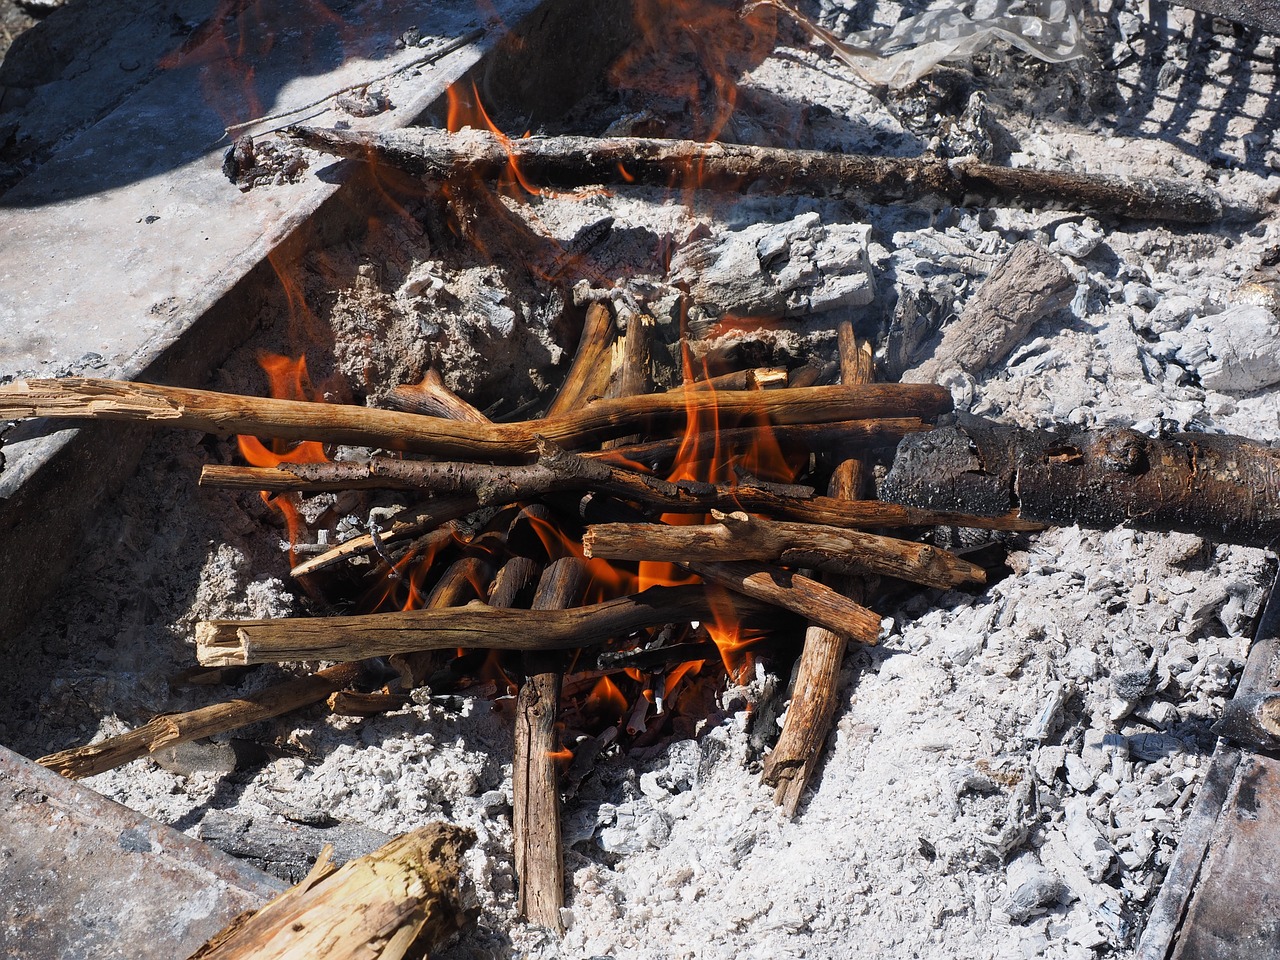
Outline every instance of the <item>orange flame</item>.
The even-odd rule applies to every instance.
[[[497,138],[508,155],[508,168],[498,181],[499,193],[517,199],[523,199],[520,189],[527,195],[540,196],[544,193],[526,178],[521,170],[511,146],[512,140],[492,120],[483,105],[474,82],[470,83],[470,96],[466,94],[459,81],[451,85],[446,92],[447,104],[446,129],[451,132],[457,132],[467,127],[489,131]],[[523,137],[530,136],[527,130]]]
[[[603,676],[598,681],[588,696],[584,705],[585,712],[596,716],[608,722],[620,722],[629,709],[626,698],[614,683],[607,676]]]

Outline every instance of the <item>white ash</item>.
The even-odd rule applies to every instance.
[[[882,610],[894,623],[879,647],[849,653],[824,766],[794,823],[780,816],[763,786],[747,730],[758,693],[742,692],[689,738],[636,754],[607,752],[564,810],[569,898],[564,941],[516,923],[510,841],[510,717],[506,700],[428,698],[391,715],[355,721],[308,710],[236,734],[273,747],[267,763],[228,774],[223,746],[130,766],[92,779],[92,787],[197,835],[210,808],[285,820],[303,810],[391,834],[441,816],[474,828],[481,839],[466,861],[481,911],[479,926],[441,956],[566,958],[907,957],[968,958],[1129,956],[1214,746],[1204,730],[1220,713],[1248,650],[1248,633],[1273,569],[1265,553],[1174,535],[1064,528],[1013,541],[1012,576],[978,594],[926,592]],[[1043,321],[1000,369],[954,384],[965,409],[1024,425],[1181,427],[1280,439],[1280,398],[1264,389],[1263,357],[1233,347],[1217,324],[1242,276],[1280,239],[1275,228],[1170,228],[1050,211],[872,208],[775,202],[774,226],[819,210],[827,232],[870,224],[867,252],[878,298],[859,319],[873,326],[904,291],[922,295],[923,323],[941,324],[1017,240],[1033,238],[1070,256],[1078,290],[1071,314]],[[1189,11],[1170,7],[1168,29],[1105,0],[1097,16],[1104,64],[1049,67],[999,52],[937,74],[921,93],[882,104],[818,47],[804,43],[759,63],[742,80],[756,114],[738,125],[756,139],[795,129],[799,146],[907,154],[949,137],[940,120],[983,88],[982,135],[1003,137],[1013,162],[1210,180],[1243,205],[1276,191],[1277,143],[1251,132],[1274,94],[1275,74],[1252,71],[1250,84],[1194,84],[1196,73],[1235,43]],[[169,689],[165,680],[193,663],[189,628],[200,617],[272,615],[306,609],[290,590],[270,511],[254,497],[225,497],[193,488],[200,461],[225,455],[195,439],[155,441],[138,477],[104,515],[66,592],[22,639],[0,725],[4,742],[34,756],[229,695],[228,687]],[[304,278],[330,369],[312,368],[313,379],[337,397],[417,380],[430,362],[473,398],[510,391],[513,404],[554,386],[569,345],[551,328],[552,298],[511,263],[470,260],[394,217],[363,246],[316,255]],[[596,261],[604,277],[662,298],[661,242],[743,227],[728,203],[691,212],[657,191],[617,191],[614,197],[580,195],[531,201],[540,229],[566,246],[582,227],[610,214],[617,223]],[[829,351],[838,310],[823,320],[788,321],[768,349]],[[271,330],[223,371],[220,388],[250,382],[256,346],[283,352],[299,337]],[[290,671],[255,671],[231,691],[259,689]],[[1142,64],[1158,55],[1165,62],[1153,91]],[[900,5],[880,3],[873,20],[894,23]],[[797,128],[795,104],[805,104],[810,122]],[[1273,326],[1257,328],[1280,353]]]

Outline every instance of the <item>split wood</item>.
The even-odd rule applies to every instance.
[[[1059,258],[1034,241],[1022,241],[1016,245],[996,264],[955,321],[945,327],[940,343],[931,357],[903,376],[911,382],[937,382],[946,372],[956,369],[975,375],[1005,358],[1041,319],[1069,304],[1077,286]]]
[[[514,737],[513,788],[513,821],[514,859],[518,882],[517,911],[523,917],[563,934],[564,928],[561,911],[564,906],[564,871],[556,758],[559,753],[556,725],[563,674],[563,654],[544,653],[525,655],[527,675],[517,696]],[[554,561],[543,572],[531,608],[538,611],[562,610],[578,603],[589,582],[585,564],[573,556]]]
[[[475,842],[475,832],[446,823],[434,823],[399,837],[379,849],[335,869],[329,861],[333,849],[327,846],[306,878],[258,910],[240,916],[191,956],[191,960],[394,960],[437,948],[470,922],[473,916],[463,903],[461,884],[461,857]]]
[[[739,511],[728,513],[711,511],[718,523],[701,525],[603,524],[589,526],[582,540],[586,556],[620,560],[645,560],[670,562],[744,560],[774,561],[790,567],[812,567],[846,574],[875,573],[941,589],[986,582],[985,570],[948,552],[929,545],[835,527],[775,521]]]
[[[666,187],[689,182],[691,171],[697,171],[697,187],[732,192],[761,191],[847,197],[867,203],[939,201],[957,205],[1014,203],[1084,209],[1131,218],[1204,223],[1222,218],[1224,203],[1212,189],[1184,180],[1118,176],[997,166],[972,159],[896,158],[726,144],[640,138],[535,137],[519,139],[501,138],[485,130],[465,129],[454,134],[433,127],[381,132],[327,129],[299,126],[288,129],[287,135],[316,150],[361,161],[388,164],[435,181],[468,178],[496,180],[517,165],[526,181],[560,187],[639,183]]]
[[[360,670],[358,664],[348,663],[321,670],[312,675],[281,683],[258,693],[186,712],[159,716],[140,728],[85,746],[65,750],[40,758],[38,763],[64,776],[75,779],[96,775],[174,745],[227,732],[261,720],[269,719],[324,700],[330,695],[347,687],[358,678]]]
[[[230,665],[297,660],[358,660],[371,657],[460,647],[526,651],[581,648],[645,628],[674,621],[706,619],[728,600],[710,597],[704,586],[653,587],[635,595],[561,611],[498,610],[477,600],[463,607],[339,617],[202,621],[196,627],[197,657],[203,665]],[[767,607],[749,600],[733,600],[738,617],[764,612]]]
[[[932,417],[951,408],[950,392],[928,384],[886,384],[855,388],[834,386],[734,392],[663,394],[596,401],[577,411],[538,421],[503,424],[463,422],[357,406],[239,396],[208,391],[90,378],[67,378],[56,380],[24,380],[0,388],[0,420],[39,417],[136,421],[202,431],[221,436],[236,434],[293,441],[311,440],[491,461],[519,461],[534,454],[538,435],[562,446],[580,446],[634,432],[639,427],[717,413],[722,419],[763,418],[775,424],[813,423],[887,416]]]

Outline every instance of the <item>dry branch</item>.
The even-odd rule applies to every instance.
[[[762,781],[775,788],[774,799],[789,816],[794,816],[807,785],[817,767],[835,711],[838,679],[847,644],[844,636],[811,622],[806,632],[790,704],[779,739],[765,760],[762,772]],[[848,384],[866,383],[874,379],[874,365],[870,343],[857,341],[851,323],[846,321],[839,326],[838,345],[842,382]],[[851,458],[837,465],[829,489],[835,500],[858,500],[868,483],[866,464]],[[832,584],[854,599],[862,599],[866,591],[863,579],[847,578]]]
[[[321,701],[352,683],[359,675],[359,665],[350,663],[324,669],[315,674],[282,683],[255,694],[183,713],[163,715],[132,731],[91,744],[58,752],[38,759],[41,765],[72,779],[96,775],[170,746],[227,732],[260,720],[268,719]]]
[[[558,654],[526,655],[527,676],[518,693],[514,736],[513,791],[513,830],[515,867],[519,883],[517,909],[521,916],[563,934],[564,873],[556,760],[558,749],[556,726],[562,677]],[[531,608],[535,610],[560,610],[571,606],[580,599],[589,581],[584,563],[570,556],[551,563],[543,573]]]
[[[880,616],[820,583],[807,577],[779,568],[748,561],[727,563],[686,561],[681,564],[707,581],[721,585],[743,595],[789,610],[842,636],[871,645],[877,643],[880,627]]]
[[[1148,530],[1189,532],[1213,541],[1266,547],[1280,538],[1280,450],[1236,436],[1182,433],[1152,439],[1125,428],[1058,435],[1039,431],[1026,431],[977,421],[908,438],[901,443],[893,467],[882,485],[882,496],[906,503],[992,514],[1014,512],[1023,519],[1048,524],[1073,524],[1104,529],[1126,525]]]
[[[844,573],[876,573],[941,589],[986,582],[984,569],[933,546],[834,527],[774,521],[742,512],[724,513],[712,511],[717,523],[704,525],[602,524],[589,526],[582,540],[586,555],[621,560],[647,560],[672,562],[754,560],[779,562],[787,566],[810,567]]]
[[[602,400],[556,418],[509,424],[469,423],[356,406],[249,397],[205,391],[89,378],[67,378],[58,380],[24,380],[0,388],[0,420],[38,417],[140,421],[222,435],[241,434],[286,440],[312,440],[492,461],[519,460],[533,455],[537,435],[563,446],[583,445],[637,431],[640,427],[684,421],[687,417],[717,411],[723,422],[759,417],[778,424],[811,423],[886,416],[932,417],[951,408],[950,393],[930,384],[875,385],[861,388],[817,387],[754,391],[655,395]]]
[[[335,870],[327,862],[327,849],[307,877],[254,913],[239,917],[191,956],[191,960],[401,960],[413,945],[416,950],[435,949],[471,921],[461,895],[461,857],[476,839],[473,831],[437,822],[401,836],[372,853],[356,859]]]
[[[430,368],[420,384],[399,386],[391,390],[384,399],[394,410],[473,423],[488,423],[488,419],[482,412],[450,390],[437,370]]]
[[[1220,219],[1224,204],[1213,190],[1187,181],[1001,167],[970,159],[896,158],[713,143],[637,138],[538,137],[510,140],[470,128],[454,134],[430,127],[377,133],[292,126],[288,134],[314,149],[367,162],[387,163],[436,181],[463,177],[494,180],[508,172],[513,161],[529,181],[555,186],[638,183],[665,186],[683,183],[694,169],[701,188],[737,192],[750,190],[845,196],[871,203],[908,202],[937,199],[956,205],[1012,203],[1085,209],[1132,218],[1202,223]]]
[[[524,651],[566,649],[587,646],[641,629],[673,621],[706,619],[715,607],[702,586],[653,587],[635,595],[562,611],[530,611],[497,609],[477,601],[455,608],[340,617],[203,621],[196,627],[197,657],[204,665],[232,665],[264,662],[325,659],[357,660],[369,657],[460,647]],[[762,610],[761,604],[734,600],[739,617]]]

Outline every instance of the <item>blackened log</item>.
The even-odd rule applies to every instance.
[[[1188,532],[1213,541],[1267,547],[1280,535],[1280,450],[1238,436],[1180,433],[1152,439],[1125,428],[1057,434],[975,422],[910,436],[900,443],[894,464],[881,487],[881,498],[912,507],[1006,517],[1012,510],[1023,520],[1049,524],[1073,524],[1105,530],[1125,524],[1143,530]]]

